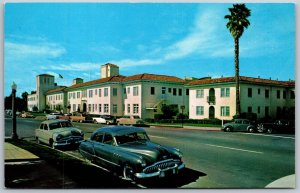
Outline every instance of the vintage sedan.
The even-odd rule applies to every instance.
[[[74,146],[78,146],[83,139],[84,139],[84,135],[82,131],[80,129],[73,127],[73,126],[69,121],[56,119],[57,120],[50,120],[44,121],[41,123],[39,128],[35,130],[35,137],[38,143],[42,142],[47,144],[51,146],[52,148],[56,148],[74,145]]]
[[[145,123],[139,116],[134,116],[124,115],[124,116],[116,120],[117,125],[125,125],[140,126],[138,125],[142,126],[146,124]]]
[[[51,113],[46,115],[46,119],[49,120],[54,119],[58,119],[60,115],[63,115],[61,113],[57,112],[53,112]]]
[[[110,125],[108,124],[114,124],[116,119],[115,118],[114,116],[108,115],[103,115],[93,114],[89,114],[90,117],[92,117],[94,123],[98,124],[98,123]]]
[[[115,126],[111,127],[100,128],[95,131],[88,140],[81,142],[79,149],[82,156],[87,160],[97,165],[121,176],[125,179],[134,180],[143,179],[151,177],[163,177],[170,175],[177,174],[179,170],[183,169],[185,165],[182,161],[182,153],[176,148],[164,146],[151,142],[148,136],[143,128],[123,126]]]
[[[257,128],[255,124],[249,120],[247,119],[235,119],[233,122],[227,123],[222,126],[222,130],[226,132],[237,131],[244,131],[248,132],[253,133],[257,131]]]
[[[25,112],[21,114],[20,113],[20,117],[25,118],[35,118],[35,116],[28,112]]]
[[[273,133],[295,133],[295,121],[293,120],[276,120],[275,122],[271,123],[262,123],[258,124],[258,131],[261,132],[265,132],[270,134]]]

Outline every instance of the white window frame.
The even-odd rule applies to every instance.
[[[204,89],[199,89],[197,90],[196,91],[196,98],[204,98]]]
[[[107,97],[108,95],[108,88],[104,88],[104,97]]]
[[[200,115],[203,116],[204,114],[204,106],[196,106],[196,115]]]
[[[109,104],[104,104],[104,113],[109,113]]]
[[[139,104],[133,104],[133,114],[138,114],[139,112]]]
[[[221,107],[220,111],[221,109],[220,115],[222,116],[226,116],[226,117],[230,116],[230,106],[221,106]]]
[[[139,96],[138,86],[134,86],[133,89],[133,96]]]

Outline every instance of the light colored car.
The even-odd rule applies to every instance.
[[[146,123],[142,120],[142,118],[141,120],[139,116],[126,116],[126,115],[116,120],[117,124],[120,125],[142,125]]]
[[[28,112],[25,112],[20,115],[22,118],[34,118],[35,116]]]
[[[61,113],[53,112],[51,113],[46,115],[46,119],[49,120],[54,119],[58,119],[59,117],[60,115],[61,117]]]
[[[71,117],[69,117],[73,114],[69,113],[65,113],[67,114],[60,115],[58,118],[58,119],[67,120],[71,120]]]
[[[85,122],[86,120],[86,115],[85,117],[82,113],[74,112],[70,115],[70,121],[73,122]]]
[[[102,124],[106,124],[106,120],[105,119],[100,116],[102,115],[94,114],[90,114],[90,115],[92,118],[94,123],[99,124],[99,123]]]
[[[108,124],[106,125],[113,124],[115,123],[115,117],[110,115],[103,115],[93,114],[89,114],[90,117],[92,117],[94,123],[99,124],[97,123],[104,124]]]
[[[35,137],[38,143],[42,142],[47,144],[53,148],[57,148],[67,146],[73,145],[78,146],[83,139],[84,139],[84,135],[82,131],[79,129],[74,127],[69,121],[56,119],[57,120],[50,120],[44,121],[41,123],[39,128],[35,130]]]

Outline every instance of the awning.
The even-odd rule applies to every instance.
[[[154,103],[156,104],[150,103],[146,104],[146,109],[149,110],[157,110],[157,107],[160,105],[165,102],[164,98],[163,100],[158,101],[160,102]]]

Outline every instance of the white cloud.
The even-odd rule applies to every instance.
[[[123,59],[125,60],[116,61],[112,61],[112,63],[114,63],[120,66],[121,67],[128,67],[141,66],[150,65],[161,64],[163,61],[160,59],[143,59],[139,60],[127,59]]]
[[[93,63],[85,62],[83,63],[78,63],[62,64],[58,64],[47,66],[43,66],[42,69],[58,70],[63,71],[86,71],[93,70],[97,68],[100,68],[101,65],[103,65],[103,63]]]
[[[30,44],[26,44],[9,42],[5,42],[5,55],[8,57],[20,58],[25,59],[23,58],[43,57],[48,57],[55,58],[60,56],[64,54],[66,51],[63,47],[57,44],[53,43],[46,43]]]
[[[148,53],[157,57],[149,58],[141,60],[131,59],[126,59],[114,62],[122,67],[129,67],[147,65],[162,64],[169,61],[174,60],[180,59],[188,56],[196,54],[203,57],[233,57],[233,41],[230,35],[225,26],[226,21],[224,19],[224,10],[222,6],[221,8],[211,9],[205,9],[199,10],[195,18],[194,25],[190,28],[189,32],[186,36],[182,38],[170,45],[163,48],[159,47],[151,49],[154,51]],[[148,49],[144,47],[139,46],[137,48]],[[228,39],[224,38],[224,36],[228,36]]]

